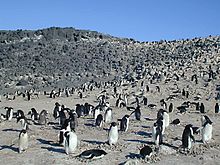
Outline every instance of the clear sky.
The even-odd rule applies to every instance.
[[[59,27],[73,27],[79,29],[92,30],[119,37],[131,38],[142,41],[157,41],[163,39],[169,40],[199,37],[205,37],[209,35],[220,35],[220,0],[2,0],[0,4],[0,29],[3,30],[30,29],[40,29],[54,26]]]

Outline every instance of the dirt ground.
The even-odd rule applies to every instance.
[[[155,109],[151,109],[147,106],[141,105],[142,116],[140,121],[135,120],[134,116],[130,116],[130,123],[128,132],[123,133],[119,131],[119,140],[117,145],[111,147],[105,143],[107,140],[108,130],[110,125],[106,124],[100,129],[94,126],[94,121],[91,116],[82,118],[79,118],[79,125],[76,131],[79,140],[79,144],[75,154],[69,155],[65,154],[64,147],[58,145],[58,136],[59,130],[55,128],[55,124],[49,124],[46,126],[34,125],[30,120],[30,130],[28,130],[29,142],[29,148],[23,153],[19,154],[17,141],[19,133],[21,129],[20,123],[16,123],[15,117],[10,121],[1,121],[0,126],[0,164],[14,164],[18,165],[43,164],[94,164],[100,164],[113,165],[120,164],[129,160],[137,160],[139,164],[152,163],[156,165],[168,164],[171,165],[193,164],[197,165],[204,164],[210,165],[219,164],[220,160],[220,115],[214,113],[215,102],[214,95],[208,100],[207,99],[210,93],[215,93],[213,86],[209,86],[205,88],[200,87],[203,85],[196,85],[181,81],[178,85],[180,89],[189,85],[190,95],[188,99],[184,98],[180,94],[176,99],[167,101],[167,105],[171,102],[174,104],[174,112],[170,113],[170,122],[179,117],[181,124],[176,126],[170,124],[168,128],[165,130],[164,143],[161,147],[159,153],[154,153],[152,157],[148,160],[137,159],[140,149],[144,145],[150,145],[154,148],[152,144],[151,132],[151,128],[156,119],[157,112],[161,107],[160,100],[168,97],[172,93],[174,86],[174,82],[154,84],[149,84],[150,92],[143,92],[148,99],[148,104],[154,104],[158,105]],[[20,98],[10,101],[2,99],[0,103],[0,113],[6,114],[4,107],[9,106],[13,107],[15,111],[19,109],[23,110],[28,118],[31,118],[27,114],[30,109],[34,107],[39,112],[44,109],[49,112],[48,118],[48,122],[56,122],[52,115],[55,102],[58,102],[74,110],[76,103],[83,104],[87,102],[93,105],[97,105],[97,97],[102,89],[96,89],[96,90],[84,93],[85,97],[81,99],[75,94],[70,97],[61,97],[53,99],[47,97],[41,94],[39,99],[33,99],[29,101]],[[196,143],[193,143],[192,153],[188,154],[184,154],[178,151],[181,144],[181,138],[185,125],[190,124],[200,127],[201,123],[200,119],[202,114],[194,109],[196,107],[192,107],[184,114],[180,114],[176,108],[181,105],[184,101],[193,101],[197,93],[201,93],[201,100],[194,102],[203,102],[205,106],[206,115],[208,115],[213,122],[213,135],[212,140],[208,146],[201,143],[201,135],[195,135]],[[100,148],[105,150],[108,154],[101,159],[89,161],[84,161],[74,157],[86,149],[92,149],[94,148]],[[109,99],[110,105],[113,110],[113,122],[121,118],[126,114],[132,113],[125,108],[119,108],[115,106],[116,98],[112,97],[113,89],[108,87]],[[141,88],[138,84],[136,87],[124,86],[129,94],[128,100],[129,106],[136,106],[131,104],[135,99],[134,94],[141,94]],[[161,91],[156,91],[156,85],[160,85]]]

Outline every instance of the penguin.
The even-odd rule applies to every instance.
[[[195,144],[195,139],[193,135],[193,131],[192,126],[193,125],[189,124],[185,126],[182,136],[182,147],[186,149],[190,150],[192,146],[192,140]]]
[[[171,124],[176,125],[180,125],[180,120],[178,119],[176,119],[172,121]]]
[[[71,131],[76,131],[76,128],[78,125],[77,115],[75,111],[70,111],[69,115],[70,127]]]
[[[84,115],[86,116],[91,115],[92,111],[92,110],[94,107],[94,106],[86,102],[84,105],[85,110],[84,114],[85,113]]]
[[[20,122],[21,124],[22,130],[28,130],[29,129],[28,124],[29,124],[26,117],[24,116],[19,117],[17,119],[17,123]]]
[[[170,123],[169,118],[169,114],[167,113],[168,112],[162,109],[160,109],[157,114],[157,119],[159,119],[162,115],[164,122],[164,126],[167,127],[169,126],[169,121]],[[163,132],[164,132],[164,131],[163,130]]]
[[[134,110],[130,115],[130,116],[134,113],[135,113],[135,117],[137,121],[138,119],[140,122],[141,118],[141,114],[140,107],[139,105],[135,108],[135,112]]]
[[[56,101],[55,106],[53,112],[53,116],[55,120],[59,117],[59,113],[61,110],[61,105],[57,102]]]
[[[64,111],[64,108],[60,108],[62,109],[59,111],[59,125],[62,126],[63,126],[66,120],[66,115]]]
[[[151,109],[157,108],[156,107],[156,105],[154,104],[150,104],[147,106]]]
[[[153,152],[153,150],[150,146],[146,145],[140,149],[140,155],[143,159],[148,158],[150,158],[152,156]]]
[[[169,113],[172,113],[174,109],[173,104],[174,103],[170,103],[168,110],[169,110]]]
[[[42,125],[46,125],[47,123],[47,118],[46,117],[48,113],[46,110],[42,110],[39,116],[38,123],[38,124]]]
[[[28,147],[28,135],[26,130],[21,130],[19,136],[19,148],[18,149],[19,153],[21,153],[27,149]]]
[[[150,90],[148,85],[146,85],[146,92],[149,92]]]
[[[77,147],[77,142],[78,144],[77,139],[77,134],[76,136],[75,132],[71,132],[67,131],[64,133],[65,139],[65,145],[64,143],[65,147],[65,153],[68,155],[72,153],[74,153],[74,151],[75,151]]]
[[[163,140],[163,136],[162,131],[163,125],[162,116],[161,118],[156,121],[158,122],[155,122],[152,128],[152,139],[155,145],[158,146],[161,144],[162,144]]]
[[[31,108],[31,109],[28,114],[29,115],[31,115],[31,120],[33,121],[37,121],[39,119],[39,115],[35,108]]]
[[[161,106],[165,109],[167,109],[167,104],[163,98],[161,101],[160,99],[160,102]]]
[[[212,128],[213,130],[212,125],[213,122],[209,119],[209,117],[205,115],[201,117],[202,125],[201,133],[202,135],[202,139],[203,143],[206,143],[211,140],[212,136]]]
[[[160,93],[160,87],[158,86],[156,86],[156,91]]]
[[[205,108],[203,103],[201,103],[200,108],[200,113],[205,113]]]
[[[11,121],[13,117],[13,108],[11,107],[6,107],[4,108],[8,111],[6,111],[6,116],[7,120]]]
[[[84,159],[92,159],[90,160],[95,159],[99,159],[103,157],[107,154],[104,150],[100,149],[92,149],[84,151],[81,153],[81,154],[76,157],[78,157]]]
[[[129,118],[130,116],[129,115],[125,115],[121,120],[120,127],[120,131],[127,132],[129,124]]]
[[[95,124],[96,126],[101,128],[102,127],[103,119],[103,115],[101,114],[99,114],[96,119],[95,122]]]
[[[112,110],[113,109],[109,108],[105,111],[104,118],[105,123],[111,123],[112,119]]]
[[[21,110],[17,110],[16,118],[17,116],[17,118],[20,117],[24,117],[24,112]]]
[[[148,101],[147,97],[144,96],[143,99],[143,104],[146,105],[147,105]]]
[[[196,111],[200,111],[200,103],[198,101],[196,104]]]
[[[220,104],[216,103],[215,108],[215,113],[219,113],[219,105]]]
[[[101,107],[97,106],[96,107],[93,111],[93,116],[96,121],[97,116],[100,114],[100,108]]]
[[[112,122],[108,133],[108,144],[111,146],[116,144],[118,140],[118,130],[117,123],[116,122]]]
[[[65,146],[65,136],[64,135],[66,131],[65,129],[61,129],[59,132],[58,137],[58,141],[59,145],[64,146]]]

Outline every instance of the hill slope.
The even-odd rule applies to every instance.
[[[112,79],[117,76],[128,75],[128,73],[138,72],[138,68],[150,69],[154,66],[158,66],[162,63],[169,65],[175,64],[184,67],[188,60],[193,60],[193,62],[202,57],[203,60],[217,58],[220,52],[220,36],[214,37],[210,36],[206,38],[197,38],[190,40],[150,42],[139,42],[132,39],[124,39],[118,38],[92,31],[78,30],[71,28],[58,28],[54,27],[35,31],[25,31],[21,30],[13,31],[0,31],[0,79],[1,89],[22,85],[28,85],[39,88],[76,85],[92,79]]]

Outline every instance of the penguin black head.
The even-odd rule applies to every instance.
[[[189,129],[192,128],[193,125],[191,124],[189,124],[184,127]]]
[[[113,127],[117,126],[117,123],[116,122],[112,122],[111,125],[111,127]]]
[[[127,118],[131,117],[128,115],[123,116],[126,118]]]
[[[27,131],[23,129],[23,130],[20,131],[19,138],[22,134],[26,134],[27,132]]]
[[[213,123],[207,115],[204,115],[204,120],[205,118],[206,123],[211,124]]]

